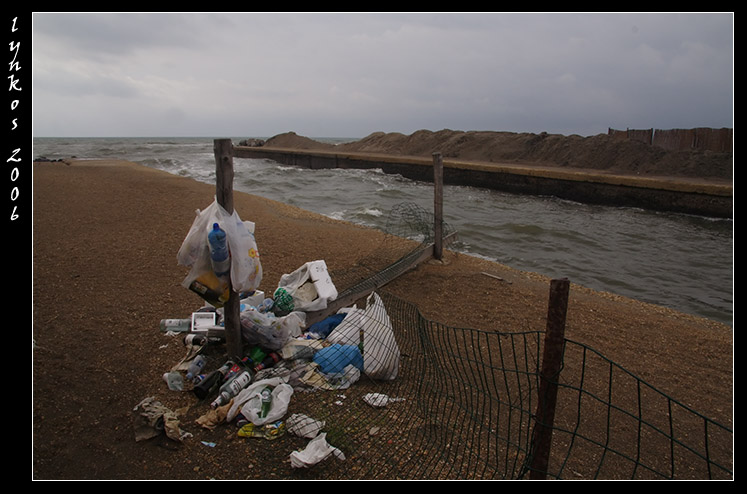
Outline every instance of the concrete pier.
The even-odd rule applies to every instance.
[[[443,158],[443,179],[445,184],[472,186],[522,194],[545,195],[586,203],[614,206],[623,206],[733,219],[733,185],[676,177],[649,177],[617,175],[595,170],[585,170],[554,167],[460,161]],[[329,151],[237,146],[234,150],[234,158],[269,159],[287,165],[316,169],[335,168],[382,169],[385,173],[398,174],[410,179],[429,182],[433,180],[433,161],[428,158],[362,153],[344,153]]]

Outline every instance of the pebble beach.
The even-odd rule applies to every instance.
[[[189,478],[190,464],[168,465],[158,458],[158,451],[134,445],[125,415],[141,398],[162,392],[162,370],[182,358],[181,349],[165,346],[157,327],[161,318],[188,316],[201,302],[181,285],[186,269],[176,264],[176,254],[197,210],[210,205],[216,192],[213,186],[124,161],[112,160],[69,160],[34,163],[33,262],[33,386],[33,471],[36,478]],[[726,325],[631,299],[572,285],[565,336],[590,346],[683,403],[728,426],[733,426],[733,329]],[[442,260],[426,262],[387,285],[385,290],[416,305],[424,316],[447,325],[497,331],[528,331],[545,329],[549,278],[447,250]],[[323,216],[237,191],[233,202],[242,219],[253,221],[264,273],[262,285],[270,292],[282,275],[311,260],[324,259],[332,272],[345,270],[381,241],[381,232]]]

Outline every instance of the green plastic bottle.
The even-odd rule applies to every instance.
[[[261,400],[261,406],[259,416],[261,418],[267,417],[271,408],[272,400],[272,388],[268,386],[263,389],[260,394]]]

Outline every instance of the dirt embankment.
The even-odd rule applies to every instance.
[[[702,150],[670,151],[638,141],[614,138],[606,134],[584,137],[576,135],[543,134],[483,131],[457,131],[445,129],[438,131],[421,130],[410,134],[376,132],[358,141],[336,145],[321,142],[289,132],[272,137],[263,144],[269,147],[315,150],[329,150],[429,157],[435,152],[440,152],[445,159],[544,166],[553,166],[576,169],[585,169],[626,175],[665,176],[688,178],[728,183],[733,181],[733,153],[720,153]]]

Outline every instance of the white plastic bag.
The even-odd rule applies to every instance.
[[[208,302],[219,307],[227,300],[228,290],[227,281],[217,277],[211,268],[208,235],[214,223],[218,223],[225,232],[231,256],[231,270],[230,279],[233,290],[239,292],[254,291],[259,285],[262,278],[262,269],[256,242],[253,234],[254,224],[248,221],[242,221],[236,211],[230,214],[215,199],[206,209],[196,211],[196,217],[177,254],[178,264],[192,268],[182,284],[200,295]]]
[[[400,357],[400,352],[393,333],[391,322],[381,299],[377,293],[373,292],[368,298],[365,313],[363,329],[363,345],[364,373],[373,379],[386,380],[393,380],[397,377]]]
[[[290,416],[286,421],[286,430],[291,433],[297,436],[311,439],[315,437],[319,434],[326,424],[325,421],[316,420],[303,414],[297,414],[297,413]]]
[[[259,287],[263,274],[257,246],[253,233],[254,229],[254,224],[248,221],[242,221],[235,209],[230,219],[225,222],[228,245],[231,253],[231,280],[234,291],[239,292],[252,292]]]
[[[323,432],[310,441],[303,451],[295,451],[290,454],[290,462],[292,467],[297,468],[307,468],[315,465],[329,456],[333,455],[339,459],[345,460],[345,456],[342,451],[328,444],[326,440],[326,433]]]
[[[366,317],[366,312],[354,305],[352,308],[341,309],[338,313],[346,312],[346,314],[342,321],[330,332],[326,339],[329,342],[333,344],[350,345],[358,345],[362,339],[360,334],[363,329]]]
[[[233,403],[226,416],[227,421],[231,421],[240,413],[248,420],[257,426],[274,422],[281,419],[287,412],[293,392],[293,387],[285,382],[282,378],[269,378],[253,383],[238,393],[234,398]],[[272,400],[269,412],[265,417],[260,417],[261,405],[261,391],[268,386],[273,388],[272,393]]]
[[[257,345],[272,351],[279,351],[293,338],[300,336],[306,320],[306,314],[302,312],[292,312],[285,316],[277,317],[270,313],[262,313],[253,307],[240,312],[240,320],[241,332],[243,341],[251,345]]]
[[[309,261],[291,273],[282,275],[274,295],[276,307],[283,311],[289,312],[294,311],[315,311],[325,309],[329,302],[337,299],[338,293],[329,275],[325,260]]]
[[[392,380],[397,377],[400,357],[400,352],[393,333],[391,322],[381,299],[377,293],[373,292],[368,296],[365,310],[354,306],[347,310],[347,314],[340,324],[328,334],[327,341],[334,344],[349,345],[359,345],[363,338],[363,355],[364,365],[363,372],[373,379],[386,380]]]

